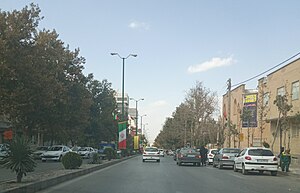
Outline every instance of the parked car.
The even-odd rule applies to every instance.
[[[91,158],[94,153],[97,153],[97,151],[95,151],[95,149],[91,147],[82,147],[76,152],[83,158]]]
[[[177,165],[181,166],[184,163],[192,163],[194,165],[200,166],[201,161],[201,157],[199,152],[197,150],[190,148],[181,148],[177,156],[177,160],[176,161]]]
[[[250,148],[246,148],[241,151],[235,158],[234,163],[234,171],[236,172],[240,169],[244,175],[248,173],[248,171],[257,171],[261,174],[265,171],[270,171],[272,176],[276,176],[277,174],[278,160],[277,158],[269,148],[251,147]]]
[[[212,164],[213,163],[213,159],[215,155],[218,151],[218,149],[209,149],[207,155],[207,162],[208,164]]]
[[[145,162],[147,160],[154,160],[158,162],[160,162],[160,153],[158,149],[159,148],[153,147],[146,147],[143,152],[143,162]]]
[[[236,148],[222,148],[216,153],[213,159],[213,167],[217,167],[217,165],[219,169],[221,169],[225,166],[229,166],[233,168],[234,164],[234,160],[236,155],[240,153],[240,149]]]
[[[9,145],[7,144],[0,144],[0,159],[8,155]]]
[[[164,157],[164,150],[162,149],[158,149],[159,153],[161,157]]]
[[[46,152],[41,155],[41,158],[43,162],[46,162],[48,160],[61,161],[62,157],[67,153],[72,151],[71,150],[69,147],[62,145],[55,145],[51,147]]]
[[[34,160],[35,159],[41,159],[41,155],[45,153],[49,148],[48,146],[38,146],[33,153]]]

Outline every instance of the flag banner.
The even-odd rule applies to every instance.
[[[134,136],[134,148],[135,150],[139,149],[139,136]]]
[[[118,145],[119,149],[126,149],[126,130],[127,122],[125,121],[121,122],[119,122],[118,125],[119,137],[119,141]]]

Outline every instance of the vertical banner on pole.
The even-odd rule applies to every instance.
[[[126,130],[127,122],[125,121],[121,122],[119,122],[118,125],[119,137],[119,141],[118,145],[119,149],[126,149]]]
[[[134,149],[137,150],[139,149],[139,136],[134,136]]]

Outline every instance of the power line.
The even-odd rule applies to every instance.
[[[295,57],[299,55],[300,55],[300,52],[298,52],[298,53],[290,57],[282,62],[267,70],[253,77],[241,82],[237,84],[232,85],[232,87],[234,87],[247,82],[256,78],[274,69],[275,68],[276,68],[281,65],[285,63]]]

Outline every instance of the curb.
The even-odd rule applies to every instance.
[[[64,175],[53,178],[50,178],[45,180],[19,187],[7,190],[5,190],[1,193],[33,193],[59,184],[64,182],[75,178],[81,176],[88,174],[97,170],[102,169],[115,164],[132,158],[136,156],[130,156],[132,157],[128,157],[117,160],[109,161],[111,162],[106,162],[97,166],[90,168],[78,171]]]

